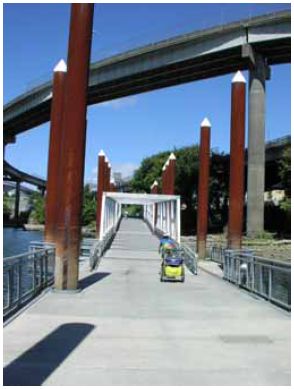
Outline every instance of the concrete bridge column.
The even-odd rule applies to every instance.
[[[60,219],[56,252],[55,288],[74,290],[78,288],[79,257],[81,233],[81,215],[83,196],[84,162],[85,156],[87,95],[93,20],[94,4],[84,3],[74,3],[71,7],[71,14],[67,64],[68,68],[65,87],[63,121],[64,141],[62,145],[62,175],[63,187],[60,193],[61,198],[60,205]]]
[[[62,181],[60,180],[62,139],[63,133],[62,122],[64,103],[64,91],[67,68],[65,62],[61,59],[54,69],[53,84],[53,92],[50,117],[50,129],[49,152],[48,161],[46,202],[45,209],[45,230],[44,235],[45,241],[55,243],[56,239],[58,216],[57,217],[60,192],[62,189]]]
[[[264,193],[265,171],[265,81],[268,77],[269,73],[263,57],[257,54],[254,55],[255,63],[250,69],[249,90],[249,119],[248,142],[248,154],[247,193],[247,235],[253,237],[262,232],[264,228]]]
[[[197,250],[199,259],[205,259],[206,255],[206,243],[208,220],[208,211],[209,189],[209,172],[210,150],[210,133],[211,125],[209,121],[205,118],[201,124],[200,150],[199,157],[199,169],[198,192],[197,227]]]
[[[230,159],[230,172],[229,195],[229,212],[228,235],[228,247],[232,249],[240,249],[242,240],[243,217],[244,195],[244,168],[245,146],[245,108],[246,82],[241,72],[237,72],[232,81],[231,102],[231,126]]]

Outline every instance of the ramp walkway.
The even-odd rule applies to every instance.
[[[71,386],[134,385],[290,385],[290,314],[245,292],[201,270],[196,277],[187,271],[185,283],[161,283],[159,279],[160,259],[158,253],[158,241],[142,220],[124,219],[110,249],[102,260],[97,272],[89,274],[87,264],[81,265],[81,293],[49,292],[4,327],[4,385],[66,385]]]

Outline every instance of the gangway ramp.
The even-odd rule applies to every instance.
[[[142,220],[123,219],[112,246],[101,262],[97,272],[89,274],[87,263],[82,263],[81,274],[81,293],[48,293],[4,328],[4,338],[5,384],[97,386],[104,385],[246,385],[290,385],[290,314],[268,303],[234,287],[220,279],[200,270],[196,277],[187,271],[185,283],[159,282],[160,259],[157,252],[158,241]]]

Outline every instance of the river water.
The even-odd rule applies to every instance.
[[[43,239],[43,232],[39,231],[25,231],[21,229],[11,228],[3,228],[3,255],[5,259],[5,257],[17,255],[28,251],[29,245],[31,241],[39,241]]]

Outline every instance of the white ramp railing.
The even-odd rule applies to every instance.
[[[180,196],[171,195],[136,193],[104,192],[102,202],[102,209],[100,230],[99,241],[103,240],[106,235],[109,235],[110,231],[115,231],[122,216],[122,205],[142,205],[144,210],[143,215],[144,219],[153,231],[163,235],[168,235],[180,244],[181,229],[180,208]]]
[[[144,207],[144,220],[147,222],[154,232],[158,232],[162,235],[169,235],[173,239],[179,243],[180,243],[181,229],[180,206],[180,200],[179,196],[166,196],[170,198],[165,200],[165,196],[161,195],[162,199],[159,198],[158,201],[151,204],[146,204]]]

